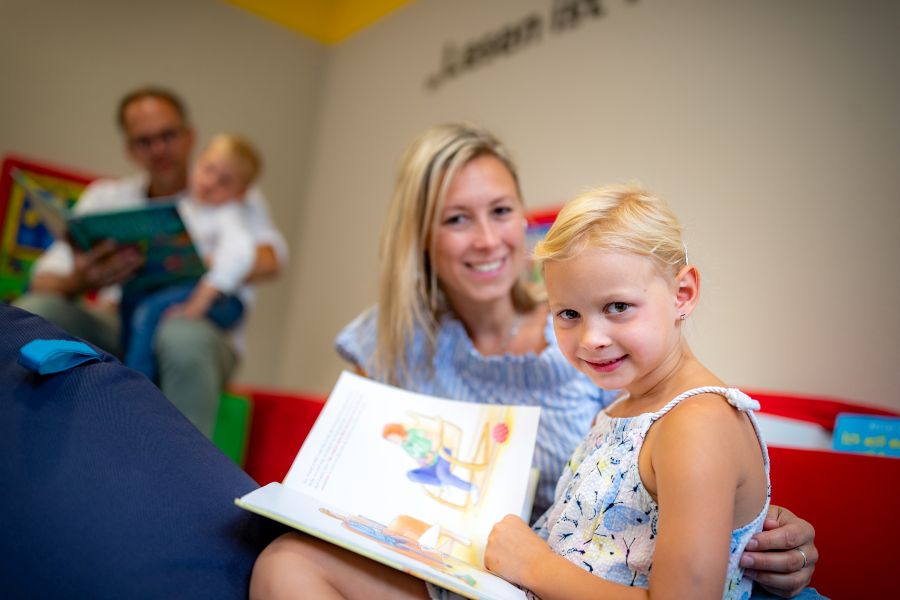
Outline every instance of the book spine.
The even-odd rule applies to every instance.
[[[82,226],[79,220],[76,218],[68,221],[69,236],[74,244],[84,251],[90,250],[91,246],[91,240]]]

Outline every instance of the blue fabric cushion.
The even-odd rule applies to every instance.
[[[101,359],[52,375],[37,375],[16,362],[20,347],[33,339],[74,339],[63,331],[25,311],[0,304],[0,512],[4,528],[0,537],[0,577],[4,597],[55,598],[247,598],[250,571],[257,555],[283,529],[275,523],[237,508],[232,500],[259,486],[205,438],[149,381],[101,350]]]

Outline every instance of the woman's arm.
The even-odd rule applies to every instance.
[[[366,372],[364,368],[357,363],[353,361],[352,365],[355,373],[363,377],[369,377],[368,373]]]

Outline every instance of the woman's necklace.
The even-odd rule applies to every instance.
[[[512,322],[508,331],[498,349],[498,354],[505,354],[513,340],[515,339],[518,334],[522,320],[522,316],[517,311],[514,315]]]

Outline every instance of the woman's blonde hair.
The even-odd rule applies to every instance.
[[[438,223],[447,191],[456,174],[471,161],[482,156],[493,156],[503,163],[515,181],[517,194],[521,199],[517,172],[507,149],[489,132],[470,124],[445,124],[429,128],[416,138],[403,155],[391,203],[381,238],[380,253],[381,258],[377,339],[373,375],[392,384],[399,384],[402,376],[409,375],[407,353],[414,340],[416,330],[421,329],[426,334],[428,357],[432,354],[440,314],[448,309],[429,257],[435,253],[436,241],[434,232]],[[533,307],[536,301],[521,280],[512,289],[513,303],[519,311]]]
[[[633,253],[651,258],[663,273],[675,276],[688,261],[686,249],[682,239],[682,226],[666,202],[636,185],[632,184],[602,187],[590,190],[568,202],[561,210],[544,240],[537,244],[533,256],[540,264],[570,258],[588,247]]]

